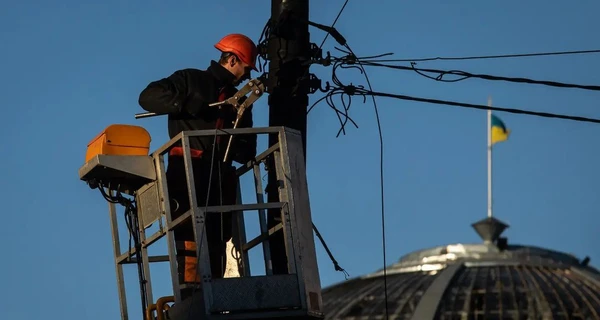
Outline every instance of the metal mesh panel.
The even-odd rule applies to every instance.
[[[155,182],[149,184],[146,188],[142,188],[139,192],[137,202],[138,200],[138,210],[139,218],[144,228],[148,228],[151,224],[160,218],[161,212],[157,183]]]
[[[446,290],[439,304],[436,319],[444,320],[485,319],[600,319],[600,286],[590,280],[567,268],[540,266],[496,265],[497,266],[470,267],[458,272]],[[384,285],[382,276],[373,278],[355,279],[327,289],[323,291],[323,300],[327,319],[385,319]],[[421,272],[398,273],[388,276],[388,305],[391,319],[411,319],[416,307],[425,291],[435,278],[435,274]]]
[[[384,282],[381,276],[372,278],[353,280],[330,289],[323,292],[324,309],[326,314],[326,319],[385,319],[385,299]],[[412,272],[389,275],[387,280],[388,288],[388,305],[390,316],[394,315],[393,319],[410,319],[425,291],[435,278],[436,273]]]
[[[492,266],[466,268],[456,276],[454,280],[447,289],[440,303],[437,317],[442,320],[455,319],[600,319],[600,288],[568,269],[531,266]]]
[[[298,290],[298,281],[296,275],[291,275],[286,275],[261,276],[251,277],[214,279],[212,284],[213,304],[214,309],[220,311],[255,310],[266,308],[271,309],[289,307],[298,307],[301,303],[300,294]]]

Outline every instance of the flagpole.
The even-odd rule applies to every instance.
[[[487,111],[487,149],[488,171],[488,215],[487,213],[488,218],[492,218],[492,152],[491,121],[491,117],[492,113],[490,108]],[[492,99],[490,96],[488,99],[488,106],[492,107]]]

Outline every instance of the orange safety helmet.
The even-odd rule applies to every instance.
[[[257,48],[253,41],[245,35],[239,34],[229,34],[222,38],[214,47],[222,52],[226,52],[235,54],[242,61],[252,67],[253,70],[258,71],[255,65],[257,56]]]

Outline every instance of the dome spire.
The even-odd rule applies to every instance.
[[[472,226],[485,243],[488,244],[494,243],[498,240],[500,235],[510,226],[492,216],[473,223]]]

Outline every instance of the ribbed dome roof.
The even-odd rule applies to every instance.
[[[387,268],[388,306],[390,319],[600,319],[600,272],[582,263],[574,256],[551,250],[530,246],[498,245],[488,240],[482,244],[454,244],[417,251],[402,257],[398,262]],[[323,299],[327,319],[385,319],[385,302],[383,274],[381,270],[372,274],[343,282],[323,290]],[[497,235],[493,240],[497,243]]]

